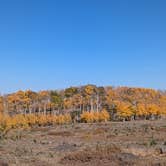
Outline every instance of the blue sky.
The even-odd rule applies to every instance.
[[[69,0],[0,0],[0,92],[5,93],[23,89],[41,90],[42,89],[55,89],[64,88],[70,86],[89,84],[123,86],[146,87],[160,89],[166,89],[166,18],[166,0]]]

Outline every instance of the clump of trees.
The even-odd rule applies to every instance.
[[[110,87],[112,86],[104,87],[98,87],[94,85],[86,85],[79,87],[71,87],[63,90],[59,90],[45,91],[36,92],[29,90],[23,91],[19,91],[11,94],[7,94],[0,97],[0,111],[4,117],[7,115],[11,116],[19,114],[25,115],[29,115],[33,114],[38,115],[57,115],[70,114],[73,121],[81,121],[81,114],[99,114],[103,109],[107,111],[112,120],[127,120],[146,119],[159,118],[166,115],[166,91],[159,91],[151,89],[141,88],[119,87]],[[97,121],[96,119],[91,121]]]

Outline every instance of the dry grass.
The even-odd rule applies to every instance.
[[[139,166],[166,166],[166,135],[165,128],[166,122],[161,120],[157,121],[145,121],[100,123],[92,124],[84,124],[64,125],[48,127],[36,127],[32,129],[16,129],[9,131],[4,139],[0,139],[0,163],[8,164],[10,166],[67,166],[114,166],[122,166],[126,165]]]
[[[51,131],[47,133],[49,134],[47,135],[54,136],[67,137],[75,135],[71,132],[69,131],[58,131],[60,132],[55,131]]]
[[[76,152],[68,155],[61,159],[60,163],[66,165],[94,165],[98,166],[102,164],[102,166],[119,165],[133,165],[135,160],[139,158],[138,157],[131,154],[126,153],[122,153],[120,149],[114,145],[106,145],[102,146],[98,144],[94,149],[90,148],[85,149],[82,151]]]

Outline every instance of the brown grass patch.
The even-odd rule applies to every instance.
[[[57,131],[59,132],[55,131],[51,131],[47,133],[47,135],[54,136],[59,136],[63,137],[63,136],[67,137],[72,136],[75,134],[69,131]]]
[[[108,129],[106,128],[99,128],[95,129],[92,133],[94,135],[98,135],[103,134],[108,132]]]
[[[4,161],[0,160],[0,166],[10,166]]]
[[[114,166],[123,165],[121,164],[131,166],[133,165],[135,160],[139,158],[138,157],[132,154],[126,153],[122,153],[120,149],[114,145],[106,145],[102,146],[100,145],[96,145],[96,147],[92,149],[93,148],[84,149],[83,151],[79,151],[65,156],[65,157],[61,159],[60,163],[66,165],[91,165],[100,166],[100,165],[104,166],[108,166],[112,165]]]
[[[50,128],[46,127],[42,128],[44,127],[35,127],[37,128],[32,128],[31,131],[34,132],[46,132],[50,130]]]

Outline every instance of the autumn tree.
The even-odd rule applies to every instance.
[[[0,113],[3,113],[4,109],[3,98],[4,97],[0,96]]]
[[[63,99],[61,95],[56,91],[51,91],[50,94],[51,102],[52,106],[51,104],[52,111],[58,110],[56,111],[60,112],[60,111],[63,107]]]
[[[49,91],[40,91],[38,94],[39,108],[39,112],[43,111],[44,115],[45,113],[46,115],[48,103],[50,103],[50,95]]]

